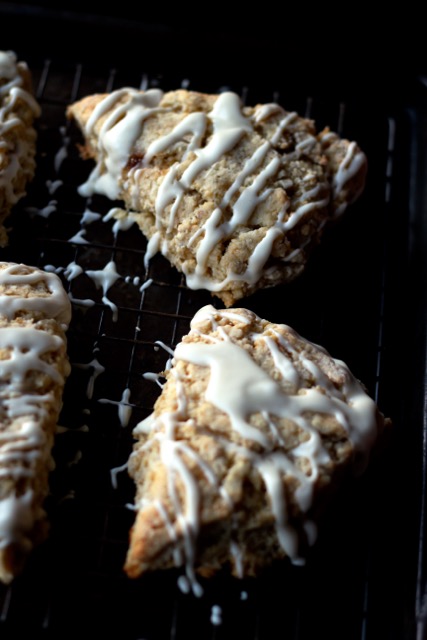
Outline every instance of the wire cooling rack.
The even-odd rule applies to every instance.
[[[73,317],[68,336],[72,372],[67,383],[55,452],[56,465],[47,506],[51,527],[50,540],[34,551],[24,572],[10,587],[0,587],[0,633],[14,638],[26,631],[32,637],[60,638],[85,632],[132,640],[222,640],[239,637],[251,640],[329,638],[368,639],[413,637],[419,501],[419,459],[413,455],[419,442],[416,423],[409,438],[406,405],[412,376],[403,374],[400,363],[412,364],[402,341],[399,311],[404,298],[409,250],[409,164],[413,126],[408,110],[374,105],[362,99],[356,104],[274,87],[210,85],[206,78],[183,78],[173,73],[154,75],[144,71],[29,57],[43,114],[38,124],[38,175],[11,217],[10,243],[2,259],[29,263],[54,271],[61,277],[73,303]],[[290,285],[259,292],[241,303],[268,320],[290,324],[303,336],[326,347],[333,356],[345,360],[394,424],[391,438],[364,477],[351,484],[336,501],[305,567],[276,566],[255,580],[235,581],[223,575],[203,583],[205,596],[199,598],[179,592],[176,571],[159,572],[132,582],[122,570],[133,513],[127,506],[133,501],[134,488],[124,468],[132,447],[132,428],[150,413],[160,390],[157,377],[164,367],[173,348],[188,329],[191,317],[203,304],[217,303],[207,292],[188,290],[182,277],[159,255],[144,266],[146,242],[136,225],[123,229],[108,215],[114,204],[99,196],[87,200],[77,193],[92,167],[78,156],[79,133],[65,117],[66,105],[87,94],[112,90],[121,86],[183,88],[214,92],[227,88],[237,91],[248,104],[276,101],[358,142],[370,158],[367,190],[314,253],[305,274]]]

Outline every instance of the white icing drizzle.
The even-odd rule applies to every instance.
[[[81,244],[88,244],[88,239],[87,241],[84,237],[86,233],[86,229],[80,229],[75,235],[70,238],[69,238],[68,242],[72,243]]]
[[[47,264],[42,268],[47,272],[52,273],[59,274],[63,271],[63,267],[55,267],[55,266],[51,264]],[[44,255],[40,256],[43,257],[44,257]]]
[[[65,378],[56,367],[43,357],[47,354],[63,348],[65,343],[60,336],[49,333],[32,325],[7,325],[0,328],[0,349],[8,351],[9,357],[0,361],[0,478],[27,479],[30,483],[37,471],[40,459],[45,458],[48,435],[44,429],[45,420],[50,419],[48,407],[55,402],[53,391],[42,394],[33,389],[28,374],[37,371],[62,387]],[[41,317],[55,318],[65,329],[70,321],[70,302],[57,275],[34,268],[12,263],[0,263],[0,283],[5,289],[0,295],[0,315],[11,321],[21,312],[33,317],[36,312]],[[16,544],[27,550],[31,545],[29,535],[36,521],[43,513],[34,507],[34,494],[31,488],[20,495],[12,493],[0,500],[0,548]],[[48,293],[46,297],[31,296],[31,287],[37,288],[38,283],[44,283]],[[30,286],[30,294],[26,296],[19,294],[17,287]]]
[[[299,116],[296,112],[291,112],[286,114],[282,120],[280,121],[278,126],[271,139],[271,144],[273,145],[277,144],[281,136],[289,124]]]
[[[25,211],[31,215],[36,215],[42,217],[47,218],[53,213],[57,210],[57,204],[58,204],[56,200],[50,200],[47,205],[41,208],[33,207],[26,207]]]
[[[87,398],[90,399],[93,397],[93,394],[95,382],[99,375],[100,375],[105,371],[105,367],[99,363],[99,362],[95,357],[88,363],[74,363],[73,366],[77,368],[84,369],[92,369],[92,374],[89,379],[86,392]]]
[[[160,382],[161,377],[162,378],[161,374],[156,373],[152,372],[146,372],[142,374],[143,378],[154,382],[162,389],[164,385]]]
[[[57,275],[31,267],[13,263],[0,262],[0,286],[10,287],[31,286],[43,283],[49,292],[49,296],[41,297],[22,297],[10,289],[6,295],[0,293],[0,314],[10,319],[14,317],[17,312],[23,310],[31,313],[38,312],[55,319],[62,324],[67,326],[71,318],[71,306],[67,295]]]
[[[312,361],[304,350],[299,351],[283,333],[272,328],[270,333],[252,333],[247,337],[253,345],[262,342],[271,354],[275,367],[289,388],[286,392],[242,347],[235,343],[218,321],[222,318],[246,324],[251,321],[238,310],[217,310],[210,305],[200,309],[191,322],[191,332],[202,337],[204,342],[179,342],[174,352],[174,364],[183,361],[211,370],[204,398],[229,418],[231,429],[249,443],[254,443],[258,448],[237,444],[217,434],[216,438],[226,451],[247,458],[262,478],[274,518],[278,541],[293,563],[301,565],[299,534],[289,521],[283,478],[292,477],[298,482],[294,497],[303,515],[312,505],[314,488],[322,467],[330,462],[329,454],[323,446],[319,432],[312,426],[308,416],[319,414],[332,417],[343,427],[355,453],[367,458],[377,435],[377,410],[374,402],[342,361],[331,358],[323,348],[318,347],[340,371],[343,378],[342,386],[338,389],[317,364]],[[195,545],[200,525],[199,520],[201,497],[199,484],[185,460],[191,459],[233,512],[232,498],[219,484],[213,469],[190,448],[190,444],[175,438],[177,426],[189,419],[184,385],[177,368],[170,371],[176,384],[177,406],[175,411],[152,414],[136,426],[134,434],[143,433],[152,437],[145,440],[142,449],[146,449],[155,441],[159,443],[161,461],[167,470],[169,496],[175,512],[176,526],[181,533],[187,581],[193,590],[201,590],[194,574]],[[275,424],[278,419],[284,419],[296,425],[304,434],[299,443],[285,453],[283,438]],[[243,575],[241,552],[235,540],[231,540],[230,554],[235,564],[238,575]],[[263,431],[249,422],[252,414],[261,414],[270,430]],[[315,540],[316,528],[307,518],[302,524],[310,544]],[[304,386],[299,368],[305,370],[312,386]],[[177,477],[184,492],[184,498],[178,499],[176,485]],[[217,335],[213,337],[204,332],[207,322]],[[282,324],[284,330],[299,338],[295,331]],[[141,449],[137,448],[132,455],[137,455]]]
[[[278,214],[277,220],[260,241],[244,272],[237,274],[230,271],[220,283],[207,274],[207,266],[210,255],[217,245],[234,234],[239,226],[248,224],[256,209],[273,191],[268,187],[283,165],[279,155],[274,155],[268,163],[265,158],[298,116],[295,112],[287,113],[280,105],[272,103],[257,108],[251,118],[244,116],[239,96],[227,90],[218,96],[210,113],[193,112],[184,117],[170,132],[151,142],[142,157],[142,163],[129,171],[125,185],[133,195],[133,208],[138,209],[138,178],[160,153],[164,152],[180,142],[187,146],[180,161],[171,166],[159,186],[155,204],[157,230],[149,240],[144,260],[146,269],[151,256],[160,251],[168,258],[168,236],[173,233],[176,215],[182,199],[202,172],[206,172],[236,146],[247,134],[252,132],[254,123],[260,123],[277,114],[283,115],[269,140],[262,142],[245,164],[226,193],[205,222],[189,241],[190,246],[198,241],[195,269],[184,268],[188,286],[195,289],[202,288],[217,292],[236,280],[252,284],[258,281],[276,240],[299,222],[308,213],[329,207],[329,195],[314,199],[316,195],[307,191],[300,206],[288,212],[290,201]],[[87,183],[81,187],[81,193],[88,195],[97,192],[116,199],[120,196],[118,184],[123,170],[136,146],[146,118],[160,110],[162,93],[156,89],[145,93],[130,89],[122,89],[107,96],[94,109],[85,127],[86,136],[91,137],[99,118],[105,118],[98,132],[98,162]],[[298,152],[303,152],[317,142],[312,135],[296,144]],[[161,242],[160,226],[164,223],[164,214],[167,209],[166,236]],[[344,164],[336,183],[338,192],[343,182],[341,175],[347,169]],[[186,162],[190,152],[194,157],[181,173],[182,163]],[[326,178],[317,191],[328,192]],[[212,125],[212,135],[205,141],[209,121]],[[227,219],[225,208],[231,208],[231,217]],[[130,214],[125,218],[131,225],[134,220]]]
[[[189,581],[185,575],[181,575],[178,577],[177,584],[178,587],[182,593],[186,594],[190,593],[191,589],[191,585],[190,585]]]
[[[159,346],[168,353],[172,356],[174,355],[174,350],[163,342],[164,341],[159,340],[155,340],[155,345]]]
[[[127,462],[122,465],[115,467],[110,470],[111,483],[113,488],[116,489],[118,488],[117,478],[118,474],[123,472],[127,470],[128,468],[128,462]]]
[[[12,476],[14,479],[31,477],[34,473],[34,463],[40,458],[40,450],[44,445],[46,441],[46,436],[38,423],[30,419],[17,425],[17,430],[10,432],[0,432],[0,477],[8,477]],[[34,403],[26,407],[27,411],[31,411],[40,417],[45,414],[45,410],[41,404],[37,405]],[[21,415],[25,415],[24,411],[18,412],[10,411],[11,405],[7,406],[7,414],[12,414],[15,419]],[[49,397],[43,396],[39,402],[49,400]]]
[[[16,56],[12,51],[5,52],[0,50],[0,78],[4,79],[8,81],[0,86],[0,99],[4,100],[10,96],[12,101],[18,97],[26,102],[30,107],[36,117],[40,116],[40,107],[30,93],[22,89],[23,80],[18,70],[26,69],[25,63],[21,62],[17,62]],[[7,114],[6,107],[4,107],[5,111],[2,113]]]
[[[128,424],[132,413],[132,408],[130,404],[129,405],[130,400],[130,396],[131,392],[129,388],[126,388],[122,394],[121,400],[118,407],[118,414],[121,426],[125,428]]]
[[[159,189],[156,201],[156,213],[159,217],[168,204],[173,203],[169,218],[168,233],[173,229],[174,215],[185,192],[201,172],[209,168],[236,145],[246,131],[251,131],[252,127],[240,111],[240,102],[237,94],[225,93],[218,98],[210,115],[214,128],[214,134],[205,147],[199,147],[205,133],[208,116],[204,113],[198,112],[189,114],[173,131],[151,144],[147,151],[145,160],[147,164],[156,153],[164,150],[181,139],[188,134],[194,134],[183,156],[184,161],[187,157],[190,151],[197,150],[196,157],[184,173],[180,180],[176,179],[178,164],[174,165],[167,174]]]
[[[58,434],[62,434],[70,432],[82,432],[86,433],[90,430],[89,429],[87,425],[83,425],[77,428],[68,427],[61,425],[56,425],[56,433]],[[83,410],[84,414],[85,410]]]
[[[71,261],[66,267],[56,267],[53,265],[45,265],[44,268],[46,271],[56,273],[58,274],[62,272],[64,276],[69,282],[76,278],[84,272],[83,268],[75,262]]]
[[[101,287],[103,292],[102,302],[111,308],[113,315],[113,321],[116,321],[118,316],[118,307],[107,297],[108,289],[122,276],[117,273],[116,266],[114,261],[109,261],[103,269],[99,270],[86,270],[86,275],[93,280],[97,288]]]
[[[276,103],[266,103],[268,104],[261,105],[255,110],[254,117],[255,122],[259,123],[268,119],[269,117],[278,113],[284,113],[284,109]]]
[[[4,548],[14,543],[27,550],[31,549],[31,544],[28,535],[31,531],[34,525],[35,518],[32,512],[33,492],[29,490],[21,496],[10,496],[4,499],[0,500],[0,548]]]
[[[69,293],[69,298],[72,303],[78,306],[87,307],[89,308],[95,305],[95,302],[91,299],[80,299],[76,298],[70,294]]]
[[[113,207],[102,218],[103,222],[106,222],[112,219],[115,219],[112,229],[114,236],[117,237],[119,231],[125,231],[129,229],[136,221],[130,216],[126,216],[118,218],[116,216],[124,211],[118,207]]]
[[[211,619],[210,617],[211,623],[215,626],[217,626],[222,624],[222,610],[220,606],[218,605],[213,605],[211,609]]]
[[[91,224],[101,218],[101,214],[92,211],[88,208],[87,207],[83,213],[81,220],[81,225],[86,225]]]
[[[63,181],[58,179],[53,181],[49,180],[46,181],[46,186],[50,195],[52,195],[63,185]]]
[[[130,395],[130,389],[127,388],[123,391],[122,396],[120,401],[115,401],[103,398],[97,400],[99,403],[116,405],[118,408],[118,415],[120,423],[122,427],[126,427],[130,419],[132,412],[132,407],[129,403]]]
[[[70,282],[79,276],[85,274],[92,279],[97,288],[102,288],[103,292],[102,302],[111,308],[113,315],[113,321],[116,321],[118,316],[118,308],[107,296],[108,291],[118,279],[123,277],[126,283],[131,283],[139,288],[141,293],[147,289],[154,281],[150,278],[141,284],[139,277],[123,276],[117,273],[115,262],[112,260],[107,263],[103,269],[97,270],[84,270],[82,266],[73,261],[69,263],[66,267],[56,267],[50,264],[44,266],[45,272],[58,274],[63,273],[64,277]],[[82,223],[90,224],[99,219],[101,215],[86,208],[82,218]],[[69,292],[68,297],[73,304],[85,307],[90,307],[96,304],[94,300],[90,299],[77,299]],[[80,237],[80,242],[87,242],[80,236],[85,233],[85,229],[81,229],[79,233],[70,240],[77,241]],[[118,209],[112,209],[107,216],[112,217],[116,211],[121,211]],[[121,223],[121,219],[116,222]]]
[[[53,379],[56,383],[63,383],[63,379],[61,375],[53,366],[41,359],[41,356],[47,352],[59,349],[64,341],[58,336],[52,335],[46,332],[31,328],[15,326],[17,327],[0,328],[0,349],[11,349],[10,359],[0,361],[0,377],[9,377],[12,384],[22,385],[22,389],[25,389],[24,379],[25,375],[28,371],[38,371],[45,374]]]
[[[340,163],[338,168],[333,176],[332,184],[333,196],[336,201],[339,201],[341,194],[346,192],[347,184],[366,164],[366,155],[359,148],[355,142],[349,142],[344,156]],[[350,199],[349,194],[339,205],[335,204],[334,218],[337,218],[343,214],[349,204],[355,201],[360,195],[364,187],[363,179],[357,192],[356,189]],[[340,141],[339,136],[334,132],[327,129],[322,131],[319,137],[322,145],[326,150],[335,143]]]
[[[147,244],[146,251],[144,257],[144,267],[148,271],[149,261],[160,249],[161,241],[160,233],[156,232],[149,240]]]
[[[63,162],[68,156],[68,146],[70,142],[70,137],[66,135],[66,127],[60,127],[60,131],[62,139],[62,144],[56,153],[54,159],[54,169],[57,174],[60,170]]]
[[[141,293],[151,286],[152,282],[153,284],[153,279],[149,278],[139,287],[139,290]]]
[[[148,150],[153,156],[158,147],[163,150],[186,134],[192,132],[193,136],[183,160],[185,160],[189,151],[198,148],[195,158],[185,170],[181,178],[177,180],[178,163],[172,166],[160,186],[156,200],[157,226],[160,226],[160,217],[167,206],[171,205],[167,232],[173,230],[175,214],[183,196],[201,172],[208,169],[228,152],[232,150],[245,134],[252,131],[252,123],[242,114],[239,96],[231,92],[225,92],[218,97],[210,114],[192,113],[169,134],[150,146]],[[197,267],[193,279],[204,273],[208,257],[213,248],[228,230],[233,231],[236,225],[242,223],[258,204],[258,199],[250,206],[250,195],[236,213],[235,218],[229,225],[216,232],[222,213],[221,205],[215,210],[204,227],[205,243],[197,252]],[[268,145],[263,145],[262,150],[257,153],[255,159],[247,163],[237,182],[230,187],[221,204],[225,207],[245,179],[262,161],[268,149]],[[198,146],[204,135],[208,117],[213,122],[213,133],[208,143],[203,147]],[[162,253],[167,253],[167,244],[162,249]],[[275,170],[281,162],[277,159]],[[257,193],[257,188],[252,188],[253,192]]]
[[[6,136],[11,130],[24,124],[20,117],[14,112],[19,101],[24,101],[37,118],[40,114],[40,107],[31,94],[23,88],[23,79],[19,72],[25,68],[25,63],[17,62],[16,55],[11,51],[0,51],[0,78],[5,81],[0,87],[0,160],[2,160],[2,155],[10,152],[10,156],[4,167],[0,171],[0,189],[6,190],[6,200],[14,204],[24,193],[15,191],[14,186],[15,179],[21,168],[20,158],[28,155],[30,148],[27,142],[22,140],[16,142],[14,135],[9,143]]]
[[[62,164],[67,157],[68,156],[68,152],[67,147],[63,144],[58,150],[55,155],[54,160],[54,167],[56,172],[58,173],[62,165]]]
[[[333,180],[333,189],[334,197],[337,198],[344,189],[349,180],[351,180],[363,166],[365,164],[366,160],[365,154],[360,150],[355,142],[350,142],[345,155],[339,166],[338,170],[335,174]],[[345,201],[335,210],[335,217],[339,217],[345,210],[349,202]],[[363,188],[363,184],[357,193],[354,194],[353,201],[358,198]]]
[[[239,578],[243,578],[244,574],[243,564],[242,551],[239,545],[233,540],[232,540],[230,544],[230,554],[233,560],[236,576]]]
[[[81,266],[77,264],[74,261],[70,263],[65,268],[63,272],[65,277],[69,282],[71,281],[83,273],[83,270]]]
[[[163,96],[163,92],[157,89],[152,89],[145,92],[141,92],[131,88],[125,88],[113,92],[106,97],[96,106],[85,127],[85,135],[90,136],[93,132],[97,121],[113,109],[103,123],[98,138],[98,149],[99,161],[86,183],[79,188],[79,193],[84,196],[89,196],[95,193],[101,193],[113,200],[118,198],[120,194],[118,185],[121,173],[128,161],[131,152],[139,135],[143,121],[152,114],[158,111],[158,106]]]
[[[199,112],[194,112],[185,117],[170,133],[165,135],[151,143],[145,154],[143,163],[146,167],[154,156],[180,141],[185,136],[192,135],[191,140],[183,157],[184,160],[192,150],[199,149],[206,129],[207,117],[205,113]]]

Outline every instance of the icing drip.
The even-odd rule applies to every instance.
[[[95,357],[91,362],[87,363],[74,363],[74,367],[82,369],[92,369],[92,374],[89,379],[86,392],[87,398],[90,399],[93,397],[94,388],[96,379],[105,371],[105,367],[99,363],[99,362]]]
[[[130,397],[130,389],[127,388],[123,391],[122,396],[120,401],[115,401],[103,398],[98,400],[99,403],[106,404],[116,405],[118,408],[118,415],[120,423],[122,427],[126,427],[130,419],[132,412],[132,408],[129,403]]]
[[[118,316],[118,308],[107,296],[108,290],[121,276],[117,272],[114,261],[110,261],[102,270],[86,270],[86,274],[93,280],[97,288],[101,287],[103,292],[102,302],[111,308],[113,315],[113,321],[116,321]]]
[[[129,229],[135,222],[132,217],[122,216],[120,218],[116,218],[117,214],[124,212],[121,208],[114,207],[106,214],[105,214],[102,219],[104,223],[112,219],[115,219],[112,229],[114,236],[117,237],[119,231],[125,231]]]
[[[222,623],[222,610],[220,606],[218,605],[213,605],[211,611],[211,623],[215,626],[221,625]]]
[[[331,358],[324,349],[306,341],[302,342],[323,353],[340,372],[340,387],[336,386],[319,366],[309,358],[306,351],[295,346],[288,335],[301,339],[296,332],[282,324],[283,332],[272,328],[270,332],[247,334],[255,352],[266,347],[282,380],[281,384],[264,370],[242,346],[233,342],[232,335],[217,323],[222,319],[249,324],[249,317],[238,310],[217,310],[208,304],[195,315],[191,324],[191,334],[201,336],[202,341],[179,343],[175,349],[173,363],[186,362],[210,370],[204,398],[228,417],[231,431],[240,438],[240,444],[210,430],[209,435],[217,440],[227,453],[246,458],[262,479],[274,519],[278,542],[294,564],[301,564],[299,533],[289,520],[284,480],[290,478],[296,481],[294,497],[302,515],[308,513],[313,503],[313,492],[321,471],[331,460],[319,433],[312,424],[312,416],[322,415],[333,420],[342,428],[353,447],[353,451],[366,459],[377,435],[377,407],[342,361]],[[184,441],[176,437],[177,426],[191,419],[188,410],[183,373],[176,367],[171,370],[176,385],[177,407],[175,411],[151,415],[137,426],[133,433],[149,435],[142,446],[145,450],[154,442],[159,442],[161,461],[167,471],[169,500],[173,506],[175,523],[170,539],[176,543],[176,531],[180,531],[187,579],[195,592],[201,590],[193,574],[202,498],[200,484],[186,460],[190,460],[203,474],[209,484],[217,489],[219,496],[233,514],[233,501],[209,464]],[[230,555],[235,563],[237,575],[243,575],[242,552],[233,538],[230,543]],[[281,434],[282,424],[295,424],[301,434],[292,447],[285,441],[286,431]],[[307,518],[301,524],[311,545],[316,536],[315,525]],[[251,419],[256,414],[263,418],[265,427],[255,426]],[[178,498],[178,480],[185,497]],[[217,333],[213,336],[204,328],[208,326]],[[138,455],[138,447],[132,455]]]
[[[101,214],[94,212],[87,208],[84,212],[81,219],[81,226],[91,224],[101,218]]]
[[[127,470],[128,466],[127,462],[122,465],[115,467],[110,470],[111,483],[113,488],[116,489],[118,488],[117,478],[118,474],[123,472]]]
[[[69,238],[68,242],[72,243],[81,244],[88,244],[88,241],[83,237],[86,233],[86,229],[80,229],[75,235],[70,238]]]

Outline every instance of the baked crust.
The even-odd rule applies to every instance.
[[[180,90],[163,93],[157,89],[145,92],[126,88],[113,93],[88,96],[68,107],[67,116],[76,120],[84,136],[83,157],[96,159],[96,167],[80,190],[82,195],[100,193],[125,202],[125,209],[117,217],[127,216],[135,220],[148,240],[147,259],[160,250],[180,272],[184,272],[188,287],[208,289],[228,306],[259,289],[290,281],[301,273],[314,246],[319,243],[326,224],[336,219],[363,191],[367,167],[366,157],[356,143],[345,140],[326,129],[318,134],[314,122],[293,112],[287,112],[277,104],[242,106],[239,97],[231,92],[215,95]]]
[[[25,195],[28,182],[33,178],[35,170],[36,136],[34,121],[40,114],[40,108],[32,94],[31,76],[26,64],[22,62],[18,62],[14,53],[10,51],[0,51],[0,247],[6,246],[8,241],[7,231],[4,225],[4,221],[9,215],[16,202]]]
[[[184,566],[186,575],[183,579],[196,593],[200,590],[196,574],[208,576],[227,565],[236,577],[253,576],[270,563],[287,557],[294,563],[302,562],[308,545],[314,543],[317,520],[332,492],[346,474],[366,466],[371,450],[384,425],[384,418],[372,400],[344,363],[334,359],[322,348],[304,339],[288,326],[270,323],[246,309],[218,310],[208,306],[201,309],[193,319],[190,332],[176,348],[171,367],[165,372],[166,382],[152,414],[135,428],[136,443],[127,467],[136,484],[135,519],[125,566],[126,573],[133,578],[152,570]]]
[[[47,522],[43,504],[48,492],[49,473],[54,465],[51,454],[58,416],[62,405],[63,386],[70,370],[67,354],[65,332],[71,317],[71,305],[58,276],[21,264],[0,262],[0,580],[8,583],[19,573],[31,548],[46,537]]]

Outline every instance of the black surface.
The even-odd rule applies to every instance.
[[[87,203],[75,192],[91,168],[77,157],[77,133],[64,119],[65,106],[80,95],[142,82],[172,90],[188,79],[193,90],[216,91],[225,85],[245,95],[247,103],[278,100],[285,108],[302,112],[358,141],[370,159],[367,190],[313,256],[305,275],[291,285],[261,292],[241,303],[270,320],[290,324],[307,338],[324,345],[334,356],[345,360],[393,422],[392,434],[366,475],[340,494],[305,568],[278,566],[256,580],[242,583],[221,576],[206,585],[203,599],[182,595],[176,586],[177,573],[166,572],[130,582],[121,571],[133,513],[124,506],[133,499],[133,488],[125,473],[118,476],[118,490],[111,488],[110,469],[124,463],[132,447],[132,427],[149,412],[160,389],[141,374],[162,369],[168,354],[154,345],[157,339],[172,347],[186,330],[192,313],[212,299],[207,293],[188,291],[179,275],[160,256],[151,261],[149,275],[155,282],[141,295],[133,284],[120,279],[107,294],[120,307],[116,323],[92,281],[83,275],[67,284],[75,298],[91,297],[98,302],[88,310],[76,304],[68,341],[73,370],[67,385],[61,423],[70,429],[57,437],[56,460],[48,509],[53,528],[48,542],[35,551],[23,575],[10,587],[0,587],[0,637],[62,638],[76,634],[151,640],[224,639],[320,638],[420,640],[423,636],[425,569],[423,505],[425,499],[423,462],[425,347],[425,153],[426,109],[421,60],[410,59],[418,44],[413,42],[399,60],[387,34],[388,51],[381,49],[369,66],[363,54],[357,66],[351,38],[328,39],[320,57],[313,57],[314,42],[301,39],[301,57],[290,59],[295,34],[282,44],[266,35],[254,41],[255,26],[251,20],[245,34],[210,28],[208,36],[186,36],[182,18],[159,21],[155,10],[145,22],[136,16],[100,15],[96,21],[80,10],[68,15],[45,3],[42,11],[31,5],[0,4],[0,17],[5,33],[1,48],[13,48],[32,68],[43,112],[39,125],[39,159],[36,179],[12,216],[11,243],[1,258],[63,268],[73,260],[92,270],[115,260],[119,274],[145,277],[142,263],[146,243],[134,227],[113,237],[111,222],[98,221],[86,227],[87,246],[70,243],[86,207],[105,214],[110,206],[102,197]],[[128,427],[120,427],[116,407],[98,401],[105,398],[119,402],[124,387],[131,388],[132,415]],[[95,381],[93,398],[86,397],[91,370],[79,367],[96,357],[106,369]],[[43,208],[54,197],[58,209],[47,218],[29,214],[28,207]],[[213,626],[210,621],[211,607],[217,603],[223,610],[223,625]],[[47,179],[64,182],[52,197],[46,189]],[[53,163],[60,149],[68,153],[57,171]],[[329,53],[338,40],[340,55],[331,61]],[[207,66],[199,68],[205,51]],[[22,37],[31,24],[30,37]],[[266,64],[274,51],[274,64]]]
[[[137,3],[126,0],[116,3],[78,2],[18,1],[0,4],[3,48],[19,49],[29,55],[62,56],[72,60],[139,67],[157,74],[169,70],[183,77],[198,75],[222,85],[238,80],[242,83],[269,86],[278,84],[287,91],[298,85],[304,93],[308,91],[343,99],[362,100],[369,96],[373,102],[405,99],[415,75],[427,69],[423,30],[424,22],[421,9],[414,6],[405,10],[388,8],[377,15],[362,6],[346,11],[338,11],[335,5],[322,3],[308,7],[295,3],[284,6],[232,7],[223,0],[212,5],[191,7],[184,4]]]

